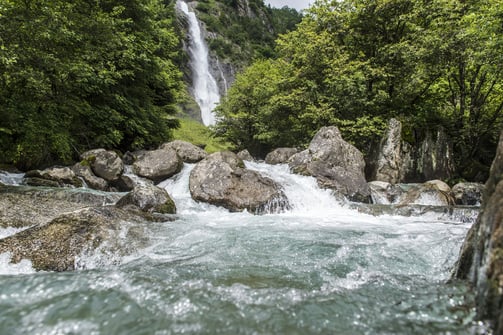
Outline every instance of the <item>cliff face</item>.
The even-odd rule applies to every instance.
[[[503,131],[498,144],[496,156],[491,167],[489,179],[487,181],[480,214],[476,223],[470,230],[463,245],[459,259],[453,276],[460,279],[469,279],[476,287],[478,315],[480,319],[487,320],[491,322],[495,335],[503,335]]]

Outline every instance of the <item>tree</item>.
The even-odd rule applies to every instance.
[[[158,0],[102,1],[80,0],[68,2],[59,0],[23,1],[0,0],[0,89],[0,146],[5,154],[1,161],[16,164],[23,168],[31,168],[56,162],[69,162],[84,150],[95,147],[123,150],[152,146],[170,137],[169,129],[177,124],[171,117],[181,84],[181,76],[173,61],[178,43],[171,21],[173,13]]]
[[[418,143],[433,126],[443,125],[454,142],[461,174],[468,176],[469,165],[489,165],[503,117],[502,70],[502,31],[503,5],[495,0],[469,0],[465,1],[443,0],[351,0],[337,1],[319,0],[314,4],[294,31],[281,36],[277,41],[278,59],[271,63],[268,73],[278,73],[274,81],[264,73],[248,80],[248,71],[240,81],[252,87],[258,83],[274,94],[270,96],[255,96],[261,101],[251,104],[246,112],[253,117],[255,127],[250,128],[246,142],[248,146],[268,148],[286,145],[305,146],[312,133],[322,126],[331,124],[339,126],[344,136],[365,152],[378,140],[388,118],[397,117],[405,121],[408,141]],[[234,89],[220,107],[221,122],[225,123],[229,113],[240,100],[233,97],[238,91]],[[229,139],[241,134],[227,134]],[[217,126],[221,134],[226,132]],[[283,130],[293,135],[284,135]]]

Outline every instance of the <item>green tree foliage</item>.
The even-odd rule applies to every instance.
[[[176,125],[176,120],[171,117],[181,84],[181,75],[174,63],[179,42],[172,25],[173,9],[157,0],[103,0],[99,1],[89,0],[64,1],[60,0],[26,0],[20,1],[0,0],[0,147],[3,153],[2,162],[16,163],[25,169],[56,162],[69,162],[84,150],[97,147],[125,150],[153,146],[170,137],[170,129]]]
[[[264,5],[263,0],[200,0],[196,8],[198,12],[198,18],[205,22],[208,30],[217,35],[208,40],[209,48],[216,53],[221,59],[226,59],[237,65],[247,65],[254,59],[270,58],[275,54],[274,47],[274,42],[278,35],[294,29],[301,19],[301,14],[294,9],[286,7],[279,9]]]
[[[262,154],[274,146],[285,145],[304,146],[315,131],[322,126],[333,124],[340,127],[343,135],[365,152],[381,135],[388,117],[400,117],[414,135],[409,140],[419,140],[424,131],[434,125],[443,125],[455,141],[459,166],[464,169],[463,162],[477,161],[487,164],[492,158],[490,153],[502,124],[502,74],[503,14],[501,1],[491,0],[462,1],[448,0],[354,0],[334,1],[318,0],[294,31],[281,36],[277,41],[277,60],[258,62],[237,79],[236,85],[218,108],[220,120],[215,131],[240,147],[253,148],[256,154]],[[487,152],[482,152],[481,147],[488,148]]]

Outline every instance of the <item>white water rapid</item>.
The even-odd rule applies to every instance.
[[[125,222],[119,231],[114,231],[125,249],[138,237],[143,242],[133,254],[123,256],[97,252],[79,257],[79,271],[61,273],[36,273],[26,259],[17,264],[9,264],[9,254],[0,254],[0,334],[250,334],[377,334],[437,335],[442,334],[483,334],[485,326],[474,321],[473,293],[464,282],[449,281],[451,270],[470,224],[426,215],[408,217],[395,215],[374,216],[360,213],[339,202],[327,191],[319,189],[314,178],[291,174],[286,166],[246,162],[247,168],[258,171],[281,184],[292,209],[280,214],[254,215],[246,212],[230,213],[226,209],[192,201],[188,186],[193,164],[186,164],[179,174],[159,184],[171,194],[177,206],[177,213],[171,222]],[[0,237],[12,234],[14,230],[0,230]]]
[[[198,20],[194,12],[189,9],[188,4],[181,0],[177,0],[177,7],[187,16],[189,25],[189,37],[190,35],[189,46],[190,66],[192,73],[193,86],[192,88],[195,99],[200,108],[203,123],[207,126],[215,124],[215,117],[213,110],[220,100],[219,88],[215,79],[211,73],[210,69],[208,49]]]

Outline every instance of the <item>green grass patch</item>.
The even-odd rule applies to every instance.
[[[212,133],[209,128],[198,122],[192,119],[184,118],[180,118],[180,128],[173,130],[173,135],[174,139],[186,141],[198,146],[204,146],[205,150],[209,153],[228,150],[232,150],[233,148],[232,144],[223,141],[219,139],[212,136]]]

